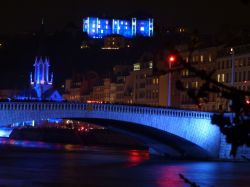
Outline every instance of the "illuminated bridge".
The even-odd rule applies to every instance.
[[[76,119],[95,123],[106,126],[114,130],[134,137],[144,142],[149,146],[150,150],[163,154],[174,156],[218,157],[220,152],[220,145],[221,135],[217,126],[211,124],[211,113],[160,108],[146,107],[123,105],[95,104],[72,103],[64,102],[5,102],[0,104],[0,126],[4,126],[15,123],[35,120],[35,121],[53,118]]]

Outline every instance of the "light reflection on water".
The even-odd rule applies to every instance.
[[[187,162],[169,161],[154,157],[150,159],[148,151],[132,149],[126,149],[102,148],[93,146],[89,147],[76,145],[53,144],[41,142],[13,140],[5,138],[0,138],[0,144],[3,146],[9,146],[25,148],[44,148],[44,151],[37,153],[33,152],[5,151],[1,152],[0,157],[0,185],[25,186],[28,184],[34,184],[34,186],[98,186],[102,187],[106,186],[111,187],[123,186],[164,187],[190,187],[190,185],[184,182],[178,175],[182,174],[188,179],[203,187],[219,186],[224,187],[249,186],[250,180],[249,174],[250,170],[250,163],[216,162]],[[63,150],[66,152],[55,154],[51,154],[51,152],[46,152],[46,149],[59,150]],[[83,151],[79,153],[73,152],[71,150]]]
[[[184,166],[180,165],[175,165],[171,166],[172,165],[165,167],[160,167],[157,172],[159,175],[158,179],[157,180],[157,185],[160,187],[172,186],[175,187],[183,187],[184,183],[181,179],[180,180],[179,174],[181,174],[187,169]]]
[[[49,149],[47,150],[58,150],[75,151],[80,151],[84,150],[84,146],[79,145],[65,144],[48,143],[40,141],[35,141],[21,140],[17,140],[6,138],[0,138],[0,145],[13,146],[13,147],[28,148]]]

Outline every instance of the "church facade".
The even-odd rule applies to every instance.
[[[30,74],[30,88],[21,92],[15,99],[22,100],[28,100],[47,101],[62,101],[62,96],[57,90],[53,88],[53,73],[50,73],[50,65],[49,58],[45,57],[36,57],[34,65],[34,70],[35,71]]]

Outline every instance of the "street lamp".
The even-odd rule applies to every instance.
[[[231,62],[231,85],[233,88],[234,84],[234,77],[235,71],[234,68],[235,70],[234,65],[234,57],[235,53],[234,48],[230,48]]]
[[[234,48],[230,48],[231,62],[231,84],[232,88],[234,85],[234,79],[235,71],[234,62],[235,60],[234,59],[235,53]],[[230,103],[231,107],[233,103],[232,99],[231,98]],[[233,121],[233,116],[232,119]]]
[[[167,58],[167,62],[169,67],[168,80],[168,107],[172,106],[171,105],[171,70],[172,64],[176,62],[177,57],[176,56],[171,54],[171,56],[170,54]]]

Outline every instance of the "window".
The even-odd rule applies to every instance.
[[[140,69],[140,64],[138,63],[136,64],[134,64],[134,71],[139,71]]]
[[[225,82],[225,74],[217,74],[217,81],[220,82]]]
[[[156,82],[154,78],[153,80],[153,84],[156,84]]]
[[[229,75],[230,74],[226,73],[225,78],[225,82],[227,82],[228,84],[229,80]]]
[[[217,82],[220,82],[220,74],[217,74]]]
[[[213,55],[209,54],[209,62],[212,62],[212,56]]]
[[[218,61],[217,65],[217,69],[220,69],[220,61]]]
[[[203,62],[204,62],[204,56],[202,54],[200,57],[200,61]]]
[[[199,84],[198,85],[198,81],[194,81],[193,83],[192,81],[192,88],[198,88]]]
[[[225,74],[221,74],[221,82],[225,82]]]
[[[235,73],[234,82],[238,82],[238,75],[237,77],[238,73],[236,71]]]
[[[224,61],[221,61],[221,69],[224,69]]]
[[[151,61],[149,64],[149,69],[152,69],[153,67],[153,63]]]

